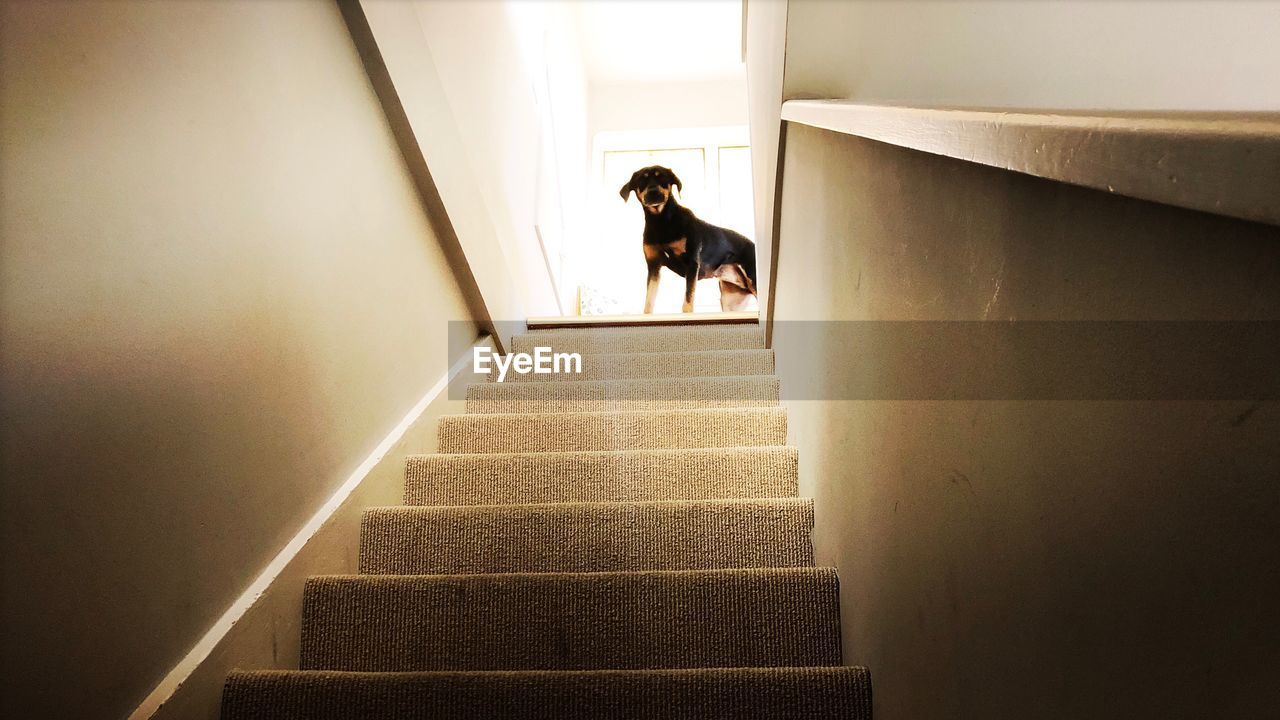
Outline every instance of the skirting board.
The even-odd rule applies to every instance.
[[[407,454],[435,450],[435,419],[444,414],[461,412],[462,400],[448,400],[447,384],[468,369],[472,354],[468,352],[440,378],[300,529],[180,661],[170,671],[131,714],[129,720],[215,720],[219,717],[222,686],[230,669],[298,668],[302,588],[305,579],[313,575],[356,573],[360,516],[368,506],[401,504],[404,459]],[[479,343],[492,347],[490,339]]]

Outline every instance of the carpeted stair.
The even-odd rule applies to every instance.
[[[728,408],[614,412],[480,414],[444,417],[439,426],[439,452],[446,453],[525,453],[575,451],[660,449],[782,445],[786,442],[787,427],[785,411],[779,408]]]
[[[404,500],[407,505],[484,505],[518,503],[607,502],[714,499],[795,496],[798,457],[794,448],[782,446],[757,447],[560,452],[550,453],[504,453],[416,456],[407,461]]]
[[[812,567],[813,557],[810,535],[813,522],[812,501],[798,498],[771,499],[520,504],[482,506],[374,508],[366,512],[361,523],[360,572],[367,574],[437,574],[685,570],[725,568]]]
[[[701,377],[771,375],[774,371],[774,356],[770,349],[738,349],[671,352],[604,353],[591,355],[591,362],[582,366],[575,380],[609,380],[665,377]],[[558,378],[554,373],[521,373],[508,370],[503,382],[548,381]],[[491,371],[489,380],[498,380],[499,373],[496,368]]]
[[[662,382],[654,382],[655,378],[529,382],[480,383],[468,388],[466,399],[467,413],[547,413],[750,407],[772,407],[778,405],[779,383],[775,376],[741,376],[661,378]]]
[[[771,358],[757,325],[548,330],[517,336],[512,348],[523,353],[540,346],[583,355],[581,376],[525,376],[471,386],[465,414],[441,419],[438,454],[408,458],[403,507],[369,509],[360,531],[360,575],[312,578],[305,587],[300,671],[237,671],[226,682],[222,713],[226,720],[617,718],[863,720],[871,717],[870,676],[863,667],[841,667],[838,586],[834,570],[813,567],[813,502],[797,497],[797,453],[785,445],[787,429]]]

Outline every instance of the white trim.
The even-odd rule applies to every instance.
[[[599,157],[605,152],[639,150],[678,149],[723,146],[749,146],[748,125],[731,125],[724,126],[627,130],[610,130],[597,132],[593,139],[593,154]]]
[[[530,317],[527,322],[528,330],[570,328],[672,326],[693,326],[743,324],[759,324],[759,316],[757,311],[724,311],[709,313],[652,314],[634,315],[596,315],[553,317]]]
[[[313,515],[187,653],[156,686],[129,716],[129,720],[145,720],[157,712],[205,661],[224,638],[266,592],[285,569],[363,482],[370,473],[418,420],[426,410],[447,388],[450,381],[470,364],[472,352],[468,352],[438,380],[381,441],[338,489]]]

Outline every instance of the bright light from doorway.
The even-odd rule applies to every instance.
[[[683,183],[678,201],[706,221],[738,231],[750,238],[755,234],[747,127],[727,127],[609,132],[597,135],[595,145],[595,181],[591,199],[594,233],[579,249],[577,261],[585,268],[608,268],[606,272],[581,274],[579,310],[583,314],[628,314],[642,312],[646,271],[641,246],[644,218],[640,204],[633,199],[623,202],[618,192],[636,169],[654,164],[671,168]],[[680,312],[683,302],[684,280],[669,270],[662,271],[655,313]],[[720,311],[718,282],[711,278],[698,283],[694,309],[697,313]]]

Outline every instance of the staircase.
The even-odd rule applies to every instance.
[[[279,719],[733,718],[838,720],[871,718],[870,676],[864,668],[841,666],[838,585],[834,570],[813,567],[811,501],[797,497],[797,453],[786,445],[786,414],[779,406],[778,383],[758,325],[535,330],[514,339],[513,350],[530,353],[536,345],[583,354],[580,376],[508,375],[506,382],[472,385],[465,414],[441,419],[438,454],[408,458],[403,507],[371,509],[364,515],[360,540],[360,575],[313,578],[305,588],[300,671],[238,671],[226,681],[222,711],[224,720]]]

